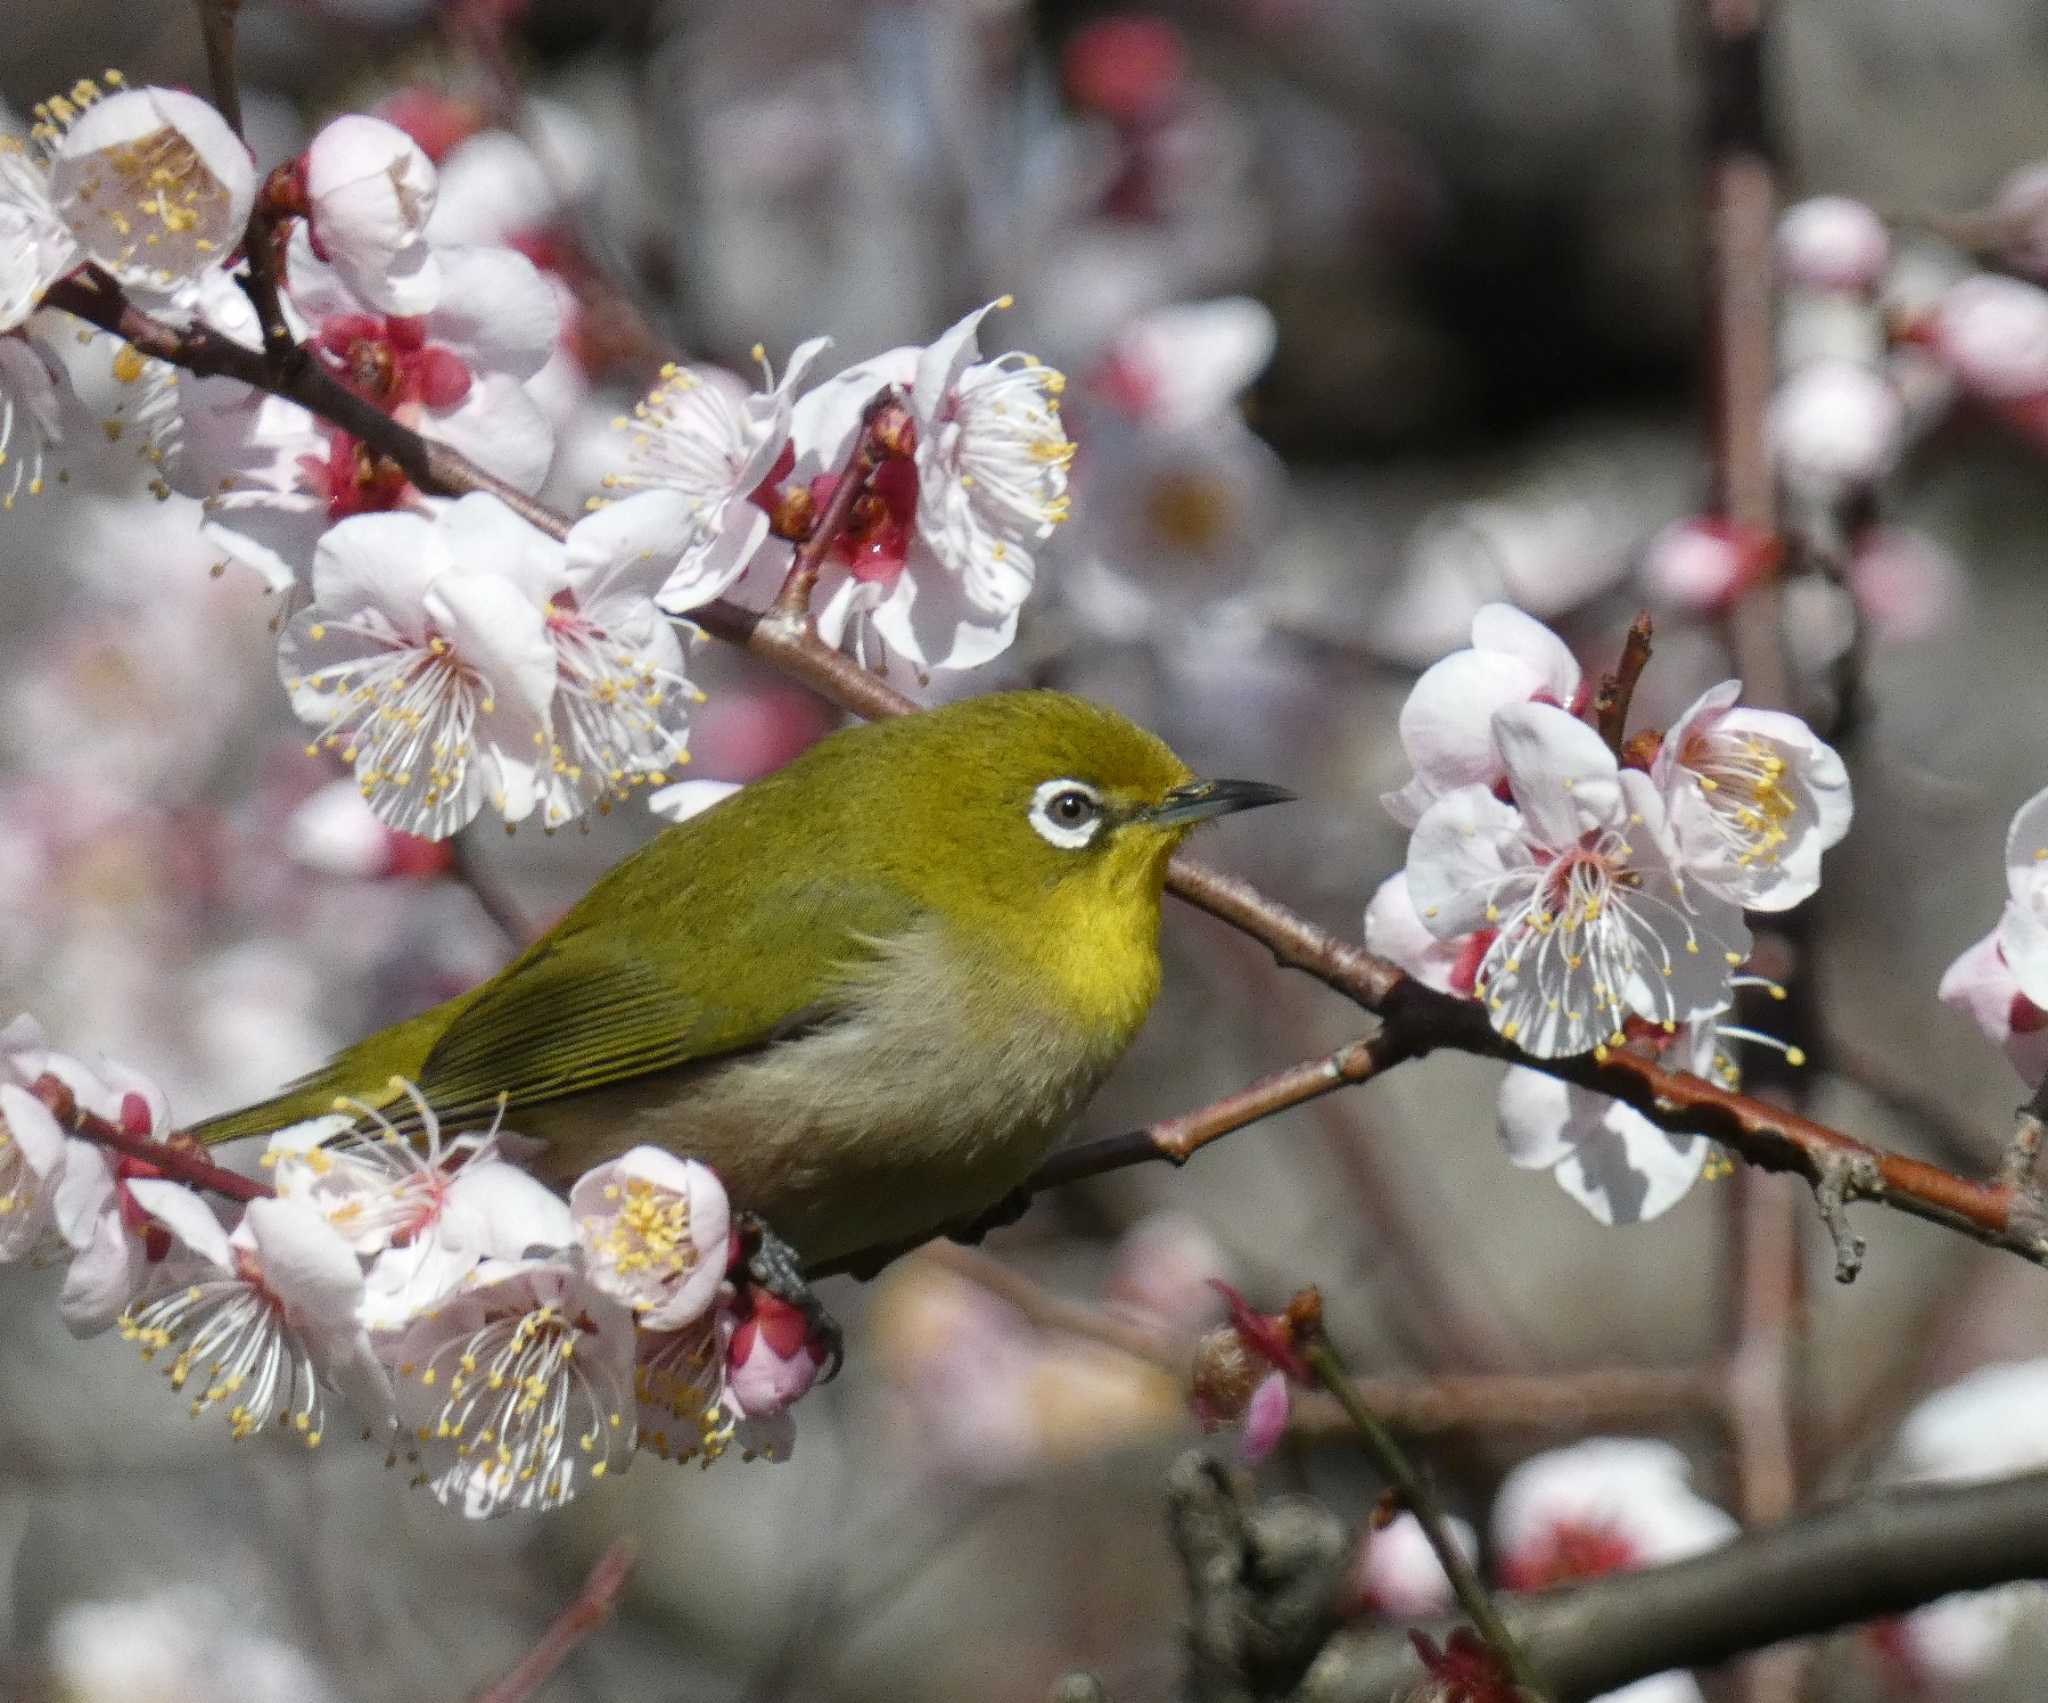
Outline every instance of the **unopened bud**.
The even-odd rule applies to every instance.
[[[775,537],[798,544],[808,541],[815,529],[817,518],[817,503],[808,486],[786,487],[777,497],[770,511],[770,527]]]

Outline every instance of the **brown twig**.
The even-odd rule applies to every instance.
[[[213,1162],[202,1147],[177,1134],[165,1140],[130,1132],[87,1110],[78,1102],[73,1090],[56,1075],[45,1073],[32,1084],[29,1091],[42,1101],[65,1129],[78,1138],[120,1154],[149,1168],[147,1174],[162,1176],[243,1203],[273,1196],[274,1189]]]
[[[547,1628],[537,1643],[510,1671],[475,1694],[474,1703],[527,1703],[580,1645],[612,1615],[622,1597],[638,1555],[632,1539],[620,1538],[607,1547],[590,1569],[578,1591]]]
[[[865,494],[878,463],[873,428],[878,412],[895,398],[893,389],[885,386],[865,407],[834,490],[812,531],[793,558],[791,568],[774,601],[769,620],[774,626],[789,626],[801,631],[808,619],[811,596],[826,557],[845,530],[856,504]]]
[[[1652,621],[1648,611],[1642,611],[1632,620],[1616,669],[1602,678],[1594,702],[1596,728],[1603,740],[1618,759],[1623,755],[1628,717],[1637,685],[1651,657]]]

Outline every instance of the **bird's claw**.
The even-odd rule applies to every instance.
[[[821,1381],[829,1381],[838,1375],[844,1360],[844,1340],[842,1328],[818,1298],[806,1278],[802,1257],[757,1214],[745,1213],[737,1215],[743,1253],[743,1269],[750,1282],[801,1312],[824,1352]]]

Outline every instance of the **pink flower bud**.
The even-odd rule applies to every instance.
[[[1935,347],[1965,384],[1982,396],[2007,402],[2048,393],[2048,291],[2016,279],[1981,273],[1954,286],[1943,296],[1935,311],[1932,334]]]
[[[1890,258],[1890,237],[1882,220],[1865,204],[1842,196],[1820,196],[1800,202],[1783,213],[1776,232],[1776,251],[1779,268],[1788,283],[1813,289],[1871,291],[1881,279]]]
[[[1705,613],[1725,609],[1750,583],[1769,560],[1775,547],[1769,538],[1760,538],[1715,517],[1690,517],[1667,525],[1650,543],[1640,569],[1645,589],[1658,602],[1683,610]]]
[[[799,1400],[815,1384],[827,1354],[801,1310],[759,1289],[751,1289],[740,1303],[749,1309],[734,1330],[727,1353],[730,1392],[748,1418],[758,1418],[781,1411]]]
[[[1062,57],[1063,76],[1070,98],[1080,107],[1127,125],[1159,117],[1181,91],[1188,74],[1188,50],[1179,29],[1164,19],[1135,13],[1104,17],[1074,32]]]
[[[425,153],[402,128],[377,118],[350,113],[327,125],[314,139],[306,154],[306,182],[312,235],[318,254],[336,268],[351,290],[366,303],[387,314],[418,315],[437,305],[441,274],[423,235],[437,195],[436,171]]]

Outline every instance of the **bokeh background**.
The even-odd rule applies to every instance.
[[[326,116],[405,98],[472,156],[460,204],[472,230],[549,257],[584,303],[554,406],[562,503],[592,490],[617,415],[667,355],[733,367],[828,331],[843,362],[934,333],[997,292],[1018,296],[1003,334],[1075,374],[1076,519],[1050,549],[1015,652],[950,691],[1038,681],[1101,697],[1158,729],[1200,770],[1283,781],[1305,802],[1214,829],[1205,851],[1346,937],[1404,844],[1376,800],[1407,774],[1393,731],[1405,687],[1493,594],[1551,618],[1597,668],[1648,595],[1636,572],[1658,532],[1704,503],[1698,102],[1689,12],[1678,0],[1192,0],[1137,14],[1018,0],[250,4],[241,20],[247,105],[262,166],[288,157]],[[375,1444],[226,1446],[117,1341],[69,1342],[48,1301],[56,1273],[7,1272],[0,1318],[0,1684],[25,1697],[397,1699],[464,1697],[519,1655],[613,1536],[642,1543],[632,1596],[549,1695],[606,1698],[1036,1699],[1068,1668],[1095,1668],[1121,1701],[1174,1695],[1182,1589],[1161,1521],[1165,1464],[1198,1437],[1171,1371],[1036,1324],[955,1263],[920,1258],[827,1296],[851,1332],[847,1375],[809,1400],[789,1466],[674,1470],[648,1459],[560,1516],[469,1527],[406,1486]],[[0,518],[0,1010],[33,1009],[62,1044],[134,1061],[192,1118],[262,1093],[354,1037],[488,973],[508,950],[466,886],[437,868],[341,873],[299,812],[332,774],[306,756],[274,673],[271,599],[199,537],[194,505],[149,498],[127,444],[68,444],[68,483]],[[1270,1303],[1313,1279],[1356,1366],[1368,1374],[1689,1366],[1726,1341],[1731,1182],[1704,1182],[1665,1220],[1614,1232],[1499,1152],[1492,1066],[1447,1058],[1232,1137],[1182,1171],[1139,1170],[1046,1198],[986,1251],[1052,1293],[1186,1343],[1216,1272]],[[1966,406],[1932,409],[1882,503],[1903,598],[1869,621],[1852,837],[1830,859],[1813,968],[1839,1065],[1808,1083],[1820,1114],[1887,1144],[1970,1165],[1994,1158],[2020,1086],[1994,1048],[1933,998],[1942,967],[1996,918],[2010,811],[2048,779],[2047,492],[2039,450]],[[2048,27],[2031,4],[1800,0],[1774,17],[1768,63],[1787,192],[1856,194],[1896,221],[1908,278],[1945,278],[1965,263],[1922,224],[1968,213],[2048,145]],[[1873,1210],[1869,1269],[1844,1291],[1815,1224],[1794,1386],[1808,1495],[1874,1471],[1907,1389],[2048,1349],[2038,1271]],[[1359,1014],[1178,907],[1166,919],[1167,988],[1147,1031],[1078,1132],[1101,1135],[1184,1109],[1358,1031]],[[114,64],[133,80],[205,86],[189,7],[63,0],[0,9],[0,98],[18,121],[41,95]],[[1263,305],[1242,380],[1171,426],[1132,405],[1118,374],[1154,310],[1241,296]],[[799,690],[707,644],[696,773],[747,779],[832,725]],[[581,835],[477,835],[467,854],[524,915],[544,920],[657,824],[634,810]],[[1481,1525],[1492,1485],[1520,1457],[1587,1430],[1502,1417],[1423,1442],[1451,1502]],[[1652,725],[1728,669],[1713,622],[1661,606],[1659,650],[1638,702]],[[1310,1435],[1286,1444],[1266,1474],[1362,1516],[1375,1488],[1342,1443]],[[1727,1446],[1709,1414],[1679,1410],[1635,1422],[1691,1450],[1703,1494],[1731,1495]],[[1892,1695],[1876,1645],[1838,1638],[1809,1680],[1817,1697]],[[2020,1655],[1983,1696],[2039,1694]],[[1794,612],[1816,646],[1830,610]]]

